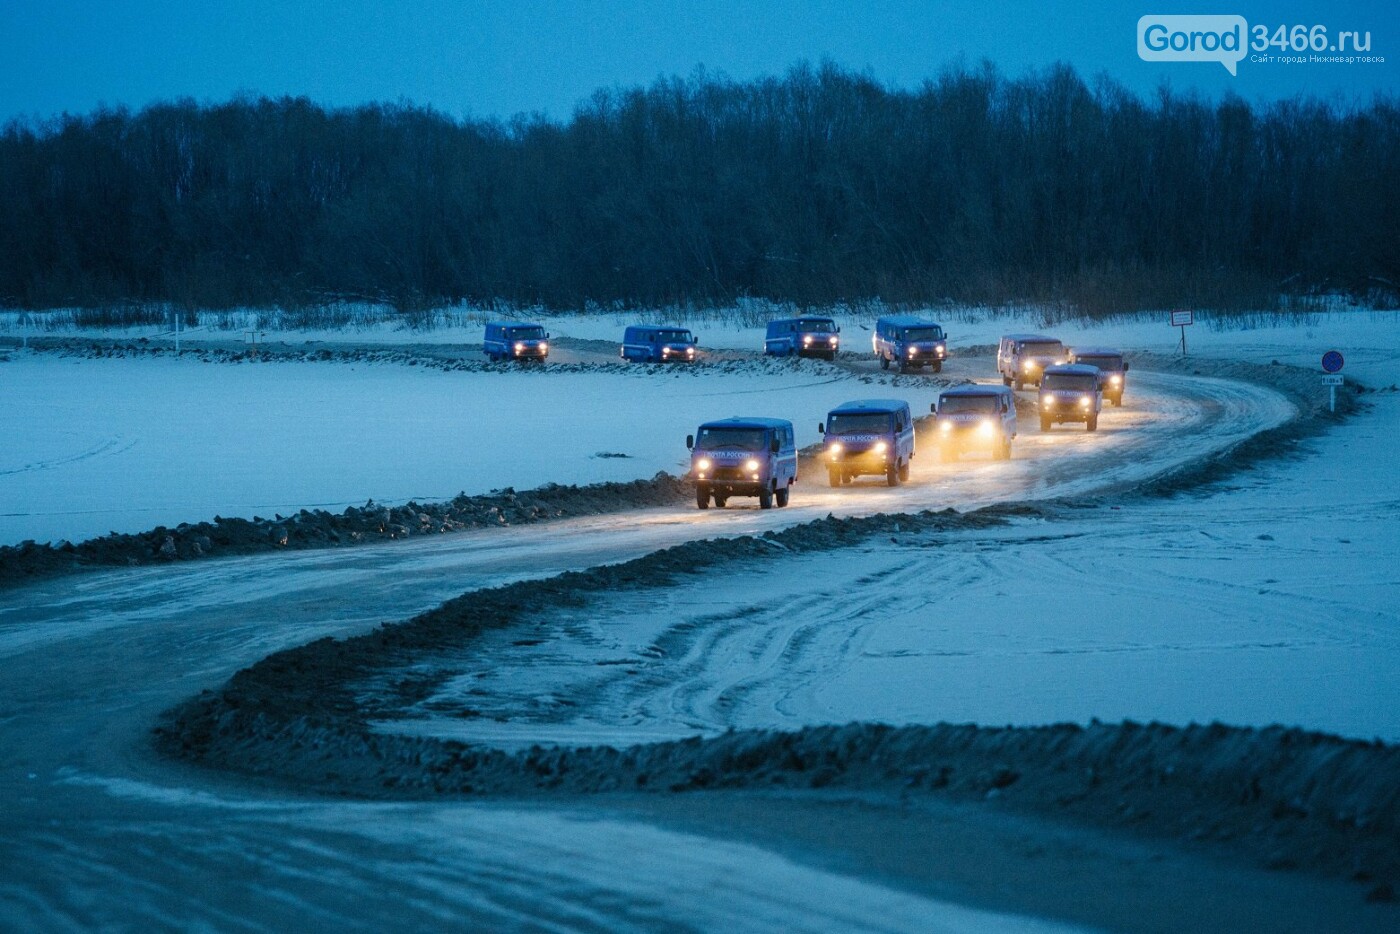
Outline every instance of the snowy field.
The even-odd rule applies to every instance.
[[[719,375],[700,370],[651,373],[447,372],[388,364],[272,363],[225,365],[155,358],[94,360],[30,354],[0,364],[0,438],[0,544],[82,538],[226,516],[248,517],[309,508],[441,499],[511,486],[524,490],[551,482],[577,483],[648,478],[660,471],[683,473],[688,463],[683,439],[703,420],[739,414],[781,413],[806,427],[801,443],[816,442],[815,426],[829,408],[858,393],[844,373],[812,367],[786,375]]]

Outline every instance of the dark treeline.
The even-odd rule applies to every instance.
[[[208,107],[189,101],[7,125],[0,137],[0,301],[30,307],[164,301],[209,308],[367,298],[412,307],[460,299],[546,305],[724,303],[746,295],[807,304],[880,298],[887,302],[1062,300],[1090,309],[1178,303],[1223,306],[1324,291],[1393,296],[1400,275],[1400,110],[1392,97],[1358,105],[1300,99],[1262,105],[1160,93],[1147,101],[1106,80],[1089,85],[1064,66],[1012,81],[990,67],[951,70],[915,91],[898,91],[830,65],[802,66],[781,77],[740,83],[699,74],[634,90],[600,91],[569,120],[462,121],[406,104],[327,110],[304,99],[240,99]]]

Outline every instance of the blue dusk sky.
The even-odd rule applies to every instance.
[[[137,108],[158,100],[188,97],[204,102],[225,100],[234,94],[301,95],[331,106],[406,99],[456,116],[501,117],[536,111],[563,120],[598,87],[636,86],[666,75],[690,76],[698,66],[739,80],[783,72],[797,61],[829,59],[891,86],[913,88],[958,59],[972,66],[987,58],[1012,77],[1063,60],[1090,78],[1102,73],[1145,95],[1163,83],[1215,97],[1232,90],[1250,101],[1312,94],[1367,101],[1375,92],[1400,90],[1400,2],[1382,2],[1242,2],[1189,6],[1172,3],[1076,2],[789,2],[757,0],[575,2],[443,0],[409,2],[218,0],[191,3],[172,0],[8,0],[0,5],[0,118],[89,112],[100,104]],[[1239,13],[1253,26],[1304,25],[1371,33],[1371,55],[1385,57],[1385,63],[1319,64],[1240,63],[1237,78],[1216,63],[1147,63],[1137,56],[1136,25],[1144,13]]]

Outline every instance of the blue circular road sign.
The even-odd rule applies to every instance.
[[[1328,373],[1336,373],[1342,370],[1344,365],[1344,359],[1342,354],[1338,351],[1332,350],[1324,354],[1321,361],[1323,370]]]

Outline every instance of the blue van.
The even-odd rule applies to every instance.
[[[1096,431],[1103,398],[1099,369],[1083,364],[1048,365],[1043,371],[1039,394],[1041,431],[1049,431],[1054,423],[1071,421],[1083,421],[1088,432]]]
[[[1010,459],[1012,443],[1017,434],[1017,421],[1014,391],[1003,385],[968,384],[943,391],[931,409],[935,413],[941,462],[955,461],[967,450],[989,450],[994,459]]]
[[[881,475],[890,487],[908,479],[915,446],[914,429],[909,406],[905,401],[890,399],[870,399],[847,402],[828,412],[826,424],[818,426],[826,441],[822,459],[826,461],[830,486],[836,487],[862,475]]]
[[[635,362],[695,362],[698,338],[687,329],[674,327],[635,325],[626,328],[619,355],[625,360]]]
[[[1069,362],[1096,367],[1100,372],[1100,384],[1105,400],[1109,401],[1115,406],[1121,406],[1126,385],[1127,373],[1131,365],[1124,360],[1122,351],[1110,348],[1074,348],[1069,353]]]
[[[778,419],[753,417],[734,417],[702,424],[696,436],[687,436],[686,443],[691,452],[691,468],[696,484],[696,502],[700,509],[708,508],[711,497],[717,507],[723,507],[730,495],[756,496],[762,509],[788,505],[790,487],[796,482],[798,461],[792,422]]]
[[[538,324],[511,322],[491,322],[486,324],[482,348],[487,359],[493,362],[504,360],[531,361],[542,362],[546,360],[549,350],[548,342],[549,334]]]
[[[901,372],[928,366],[935,372],[940,372],[947,355],[947,336],[938,323],[914,316],[900,315],[879,317],[872,340],[874,351],[883,369],[889,369],[892,364],[897,364]]]
[[[813,356],[833,360],[839,350],[840,330],[833,319],[826,317],[798,317],[768,322],[763,353],[773,356]]]

